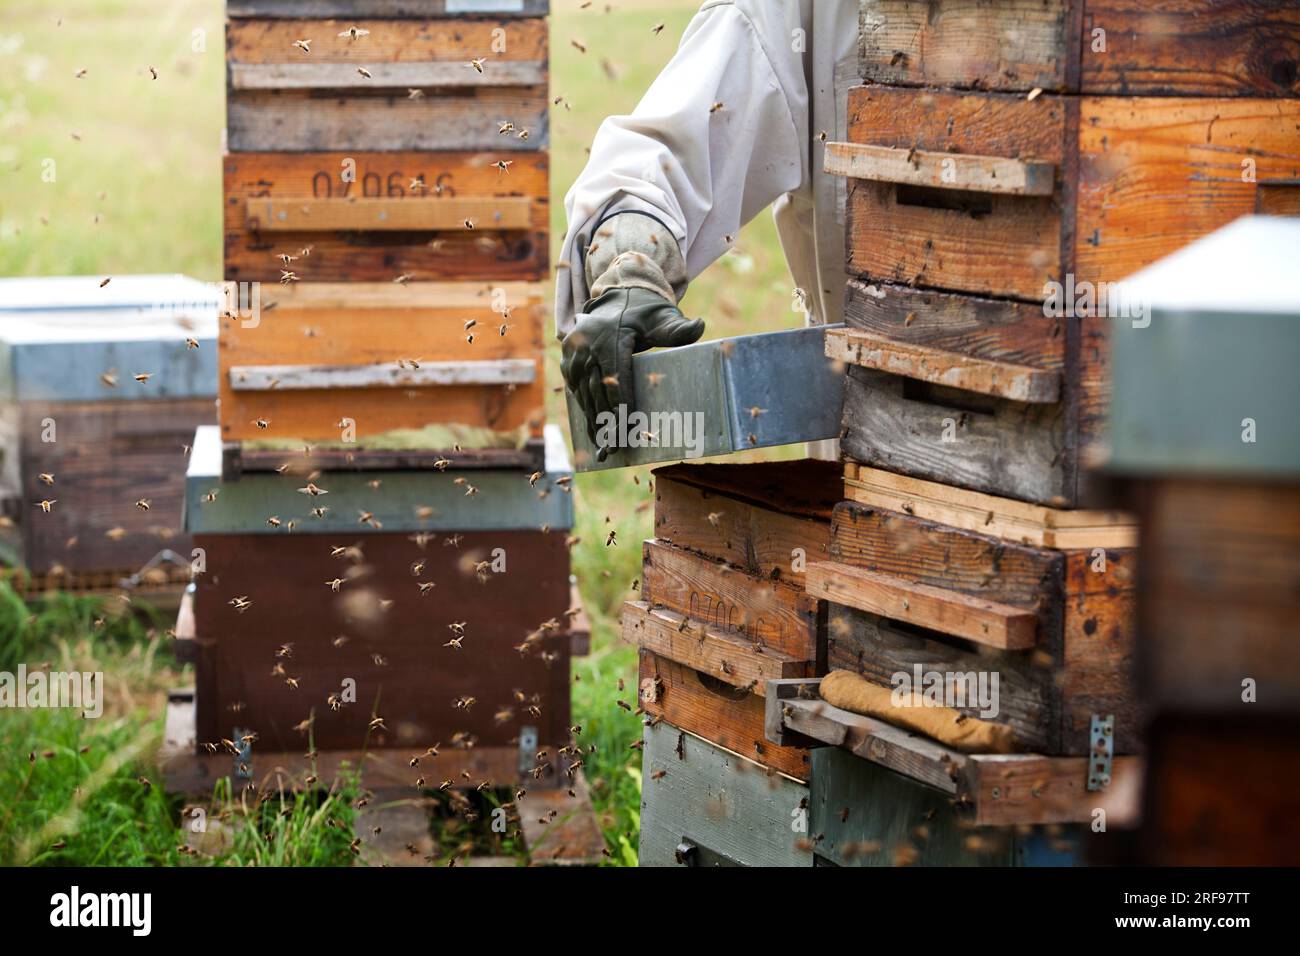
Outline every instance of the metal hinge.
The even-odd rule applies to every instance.
[[[538,749],[538,731],[536,727],[530,726],[521,727],[518,739],[518,770],[522,777],[531,773],[536,764],[536,757]]]
[[[1096,791],[1104,789],[1111,783],[1114,745],[1114,715],[1101,716],[1094,714],[1090,720],[1090,740],[1087,791]]]

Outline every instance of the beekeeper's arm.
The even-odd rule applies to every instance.
[[[801,38],[794,35],[799,20],[789,5],[768,0],[706,3],[690,23],[678,49],[631,115],[607,118],[597,133],[587,165],[564,200],[570,228],[562,247],[556,306],[557,332],[563,343],[562,368],[566,383],[583,409],[594,445],[596,414],[633,404],[631,355],[649,348],[690,344],[703,334],[704,322],[686,319],[676,307],[691,280],[729,249],[742,226],[781,195],[797,188],[806,179],[808,162],[807,103]]]

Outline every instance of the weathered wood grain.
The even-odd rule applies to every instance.
[[[1157,4],[1135,0],[1086,0],[1080,38],[1080,88],[1082,92],[1138,95],[1294,97],[1300,94],[1297,64],[1300,60],[1300,9],[1285,0],[1164,0]],[[1096,29],[1104,29],[1105,50],[1098,47]]]
[[[793,827],[800,812],[807,810],[808,788],[716,746],[665,721],[645,728],[644,740],[639,858],[640,866],[812,866],[812,855],[805,832]],[[681,847],[687,848],[683,857],[678,856]]]
[[[845,497],[861,504],[903,513],[964,530],[977,532],[1017,543],[1058,549],[1131,548],[1137,543],[1136,516],[1118,511],[1050,508],[915,478],[847,461],[845,465]]]
[[[448,19],[361,19],[347,21],[235,18],[227,21],[227,58],[230,90],[267,89],[399,89],[404,96],[409,89],[497,86],[535,86],[547,83],[547,24],[542,19],[472,20]],[[311,41],[309,54],[294,44],[303,39]],[[482,59],[481,70],[471,65],[471,59]],[[347,32],[354,28],[365,33],[354,38]]]
[[[1050,91],[1126,95],[1231,96],[1295,96],[1298,92],[1296,63],[1300,58],[1300,12],[1284,0],[1162,0],[1157,4],[1133,0],[1004,0],[995,5],[971,0],[869,0],[861,4],[860,73],[870,83],[1026,92],[1036,88]]]
[[[432,543],[423,548],[403,531],[366,535],[360,562],[332,556],[329,535],[200,535],[195,544],[205,550],[206,571],[199,576],[195,607],[201,650],[198,668],[198,741],[232,738],[235,726],[258,732],[257,750],[294,752],[307,748],[308,737],[293,728],[314,715],[311,740],[321,751],[402,747],[409,757],[439,743],[449,753],[459,732],[486,748],[512,746],[523,726],[537,727],[540,747],[552,749],[569,741],[568,635],[559,630],[536,641],[527,654],[512,649],[545,621],[562,616],[569,599],[568,554],[562,536],[530,532],[465,533],[458,548]],[[473,564],[499,546],[508,556],[507,572],[476,580]],[[334,710],[325,703],[347,677],[355,680],[356,702]],[[436,787],[444,778],[437,757],[410,771],[410,783],[422,775]],[[463,648],[448,646],[451,622],[465,622]],[[514,696],[537,697],[540,714],[529,714]],[[252,603],[242,612],[229,602],[237,595]],[[385,729],[367,729],[375,714],[385,718]],[[436,590],[425,598],[417,584],[433,581]],[[275,651],[286,642],[293,644],[289,654],[278,658]],[[328,582],[342,577],[337,594]]]
[[[1061,376],[1059,372],[1001,361],[973,357],[957,352],[897,342],[888,337],[853,329],[827,330],[825,344],[827,357],[866,368],[998,398],[1037,404],[1051,404],[1059,400],[1061,393]]]
[[[398,151],[403,150],[496,150],[515,154],[545,150],[550,136],[545,85],[529,87],[475,87],[448,90],[437,95],[412,98],[406,93],[348,90],[346,96],[330,90],[232,90],[227,97],[227,144],[233,152],[268,151],[310,152],[331,149]],[[529,138],[501,135],[498,128],[507,120],[518,130],[529,130]]]
[[[306,232],[365,231],[394,232],[467,230],[470,222],[477,229],[510,230],[530,228],[532,203],[525,197],[447,199],[432,203],[416,203],[397,198],[353,198],[342,198],[276,200],[272,199],[249,199],[246,209],[246,220],[249,228],[263,232]]]
[[[376,387],[399,388],[428,386],[489,385],[529,384],[536,379],[535,363],[524,359],[494,359],[436,362],[418,362],[412,366],[395,362],[364,365],[328,365],[316,364],[232,366],[229,372],[231,386],[234,391],[317,390]]]
[[[758,649],[752,644],[709,627],[691,622],[680,614],[664,609],[652,609],[647,602],[625,602],[621,618],[621,634],[624,641],[732,685],[748,689],[762,696],[768,680],[812,676],[816,660],[799,660],[775,651]]]
[[[856,461],[918,477],[1018,499],[1056,505],[1072,503],[1074,492],[1072,461],[1063,454],[1066,446],[1064,412],[1060,405],[1035,405],[990,398],[904,379],[885,373],[850,365],[845,376],[842,447],[846,456]]]
[[[764,731],[765,719],[764,698],[697,673],[689,668],[646,651],[641,651],[639,669],[639,704],[647,714],[769,768],[801,781],[808,780],[809,764],[808,751],[801,748],[781,746],[767,742]]]
[[[1065,342],[1069,328],[1067,319],[1045,315],[1041,305],[915,288],[889,283],[870,284],[854,279],[847,282],[845,300],[846,325],[917,347],[930,347],[988,360],[1062,371],[1065,363]]]
[[[771,650],[801,661],[817,661],[822,640],[817,599],[797,587],[781,581],[761,579],[726,564],[654,539],[643,543],[642,596],[652,607],[662,607],[766,651]]]
[[[861,5],[859,44],[860,73],[866,81],[899,85],[934,86],[1000,90],[1067,90],[1071,34],[1070,0],[1011,0],[993,5],[974,0],[866,0]]]
[[[549,13],[549,0],[227,0],[226,9],[228,17],[364,17],[419,18],[438,16],[543,17]]]
[[[1075,279],[1114,283],[1243,215],[1254,213],[1260,184],[1300,182],[1300,99],[1221,99],[1086,97],[1080,100],[1077,231],[1073,249]]]
[[[223,159],[224,183],[225,279],[277,283],[288,269],[304,282],[391,282],[403,274],[413,280],[472,278],[483,282],[543,279],[548,255],[545,235],[549,222],[547,154],[403,152],[231,153]],[[398,205],[396,214],[406,223],[429,222],[429,228],[401,231],[363,229],[263,231],[255,214],[268,202],[290,210],[297,203],[354,199],[364,204],[379,200]],[[480,201],[529,199],[529,220],[525,229],[491,229],[492,215],[480,220],[472,231],[435,208],[443,200]],[[493,164],[512,161],[506,172]],[[439,230],[435,224],[450,222],[453,228]],[[279,256],[293,256],[287,265]]]
[[[262,287],[257,314],[222,315],[218,329],[222,439],[229,441],[267,437],[255,421],[270,420],[279,436],[318,441],[338,440],[343,417],[356,423],[358,440],[398,429],[450,423],[507,431],[539,425],[545,390],[539,361],[546,310],[541,286],[517,283],[308,283]],[[412,377],[395,392],[392,385],[368,385],[338,389],[250,388],[253,380],[232,377],[237,368],[279,366],[338,366],[350,369],[396,369],[400,360],[403,375],[417,376],[409,363],[526,362],[535,367],[530,381],[487,385],[461,384],[421,384]],[[464,324],[471,319],[478,323],[473,342],[468,342]]]
[[[132,575],[163,549],[170,549],[189,561],[190,539],[181,532],[186,454],[198,426],[213,423],[217,412],[211,399],[168,399],[109,402],[27,402],[19,410],[19,444],[7,451],[18,456],[22,486],[20,504],[24,563],[32,572],[45,573],[60,567],[68,572],[117,571]],[[38,505],[46,498],[55,502],[47,514]],[[42,473],[54,476],[53,486],[38,479]]]
[[[806,562],[826,558],[832,506],[842,498],[838,467],[832,462],[809,459],[792,462],[770,462],[739,465],[713,464],[668,466],[655,470],[655,536],[678,547],[720,559],[758,577],[786,581],[800,587]]]
[[[809,566],[806,584],[809,593],[817,597],[993,648],[1021,650],[1035,646],[1037,621],[1033,611],[1006,605],[833,562],[817,562]]]

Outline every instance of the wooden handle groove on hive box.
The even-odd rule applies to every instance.
[[[829,358],[901,376],[1015,401],[1037,404],[1052,404],[1060,400],[1061,385],[1059,372],[1020,364],[976,357],[936,348],[910,344],[865,331],[845,328],[828,330],[825,337],[825,351]]]
[[[535,361],[526,359],[501,359],[478,361],[448,361],[421,363],[416,367],[400,367],[394,362],[365,365],[256,365],[232,366],[228,373],[231,390],[238,391],[292,390],[446,386],[468,386],[526,384],[533,382],[536,376]]]
[[[522,230],[530,227],[532,199],[520,196],[502,197],[429,199],[425,198],[247,199],[246,214],[250,227],[262,231],[287,231],[292,232],[346,230],[382,231],[405,231],[468,230],[464,221],[473,221],[475,229],[494,230]]]
[[[1018,650],[1032,648],[1036,642],[1037,618],[1034,611],[990,601],[834,562],[816,562],[806,566],[805,587],[811,596],[999,649]]]
[[[237,90],[301,89],[402,89],[438,87],[447,88],[496,86],[540,86],[547,82],[546,64],[535,61],[514,61],[500,60],[493,63],[491,69],[480,73],[464,62],[316,63],[230,63],[230,88]]]
[[[1050,196],[1055,185],[1055,164],[1045,161],[878,146],[830,141],[825,150],[824,171],[836,175],[875,181],[946,189],[1030,196]]]

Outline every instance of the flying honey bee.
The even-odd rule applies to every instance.
[[[480,58],[472,58],[467,65],[470,68],[474,69],[477,73],[482,74],[484,71],[484,64],[486,57]]]
[[[310,50],[311,39],[307,38],[308,39],[300,39],[293,41],[292,48],[298,49],[305,55],[309,55],[311,51]]]
[[[353,26],[338,34],[338,38],[346,38],[350,41],[355,41],[369,35],[371,31]]]

